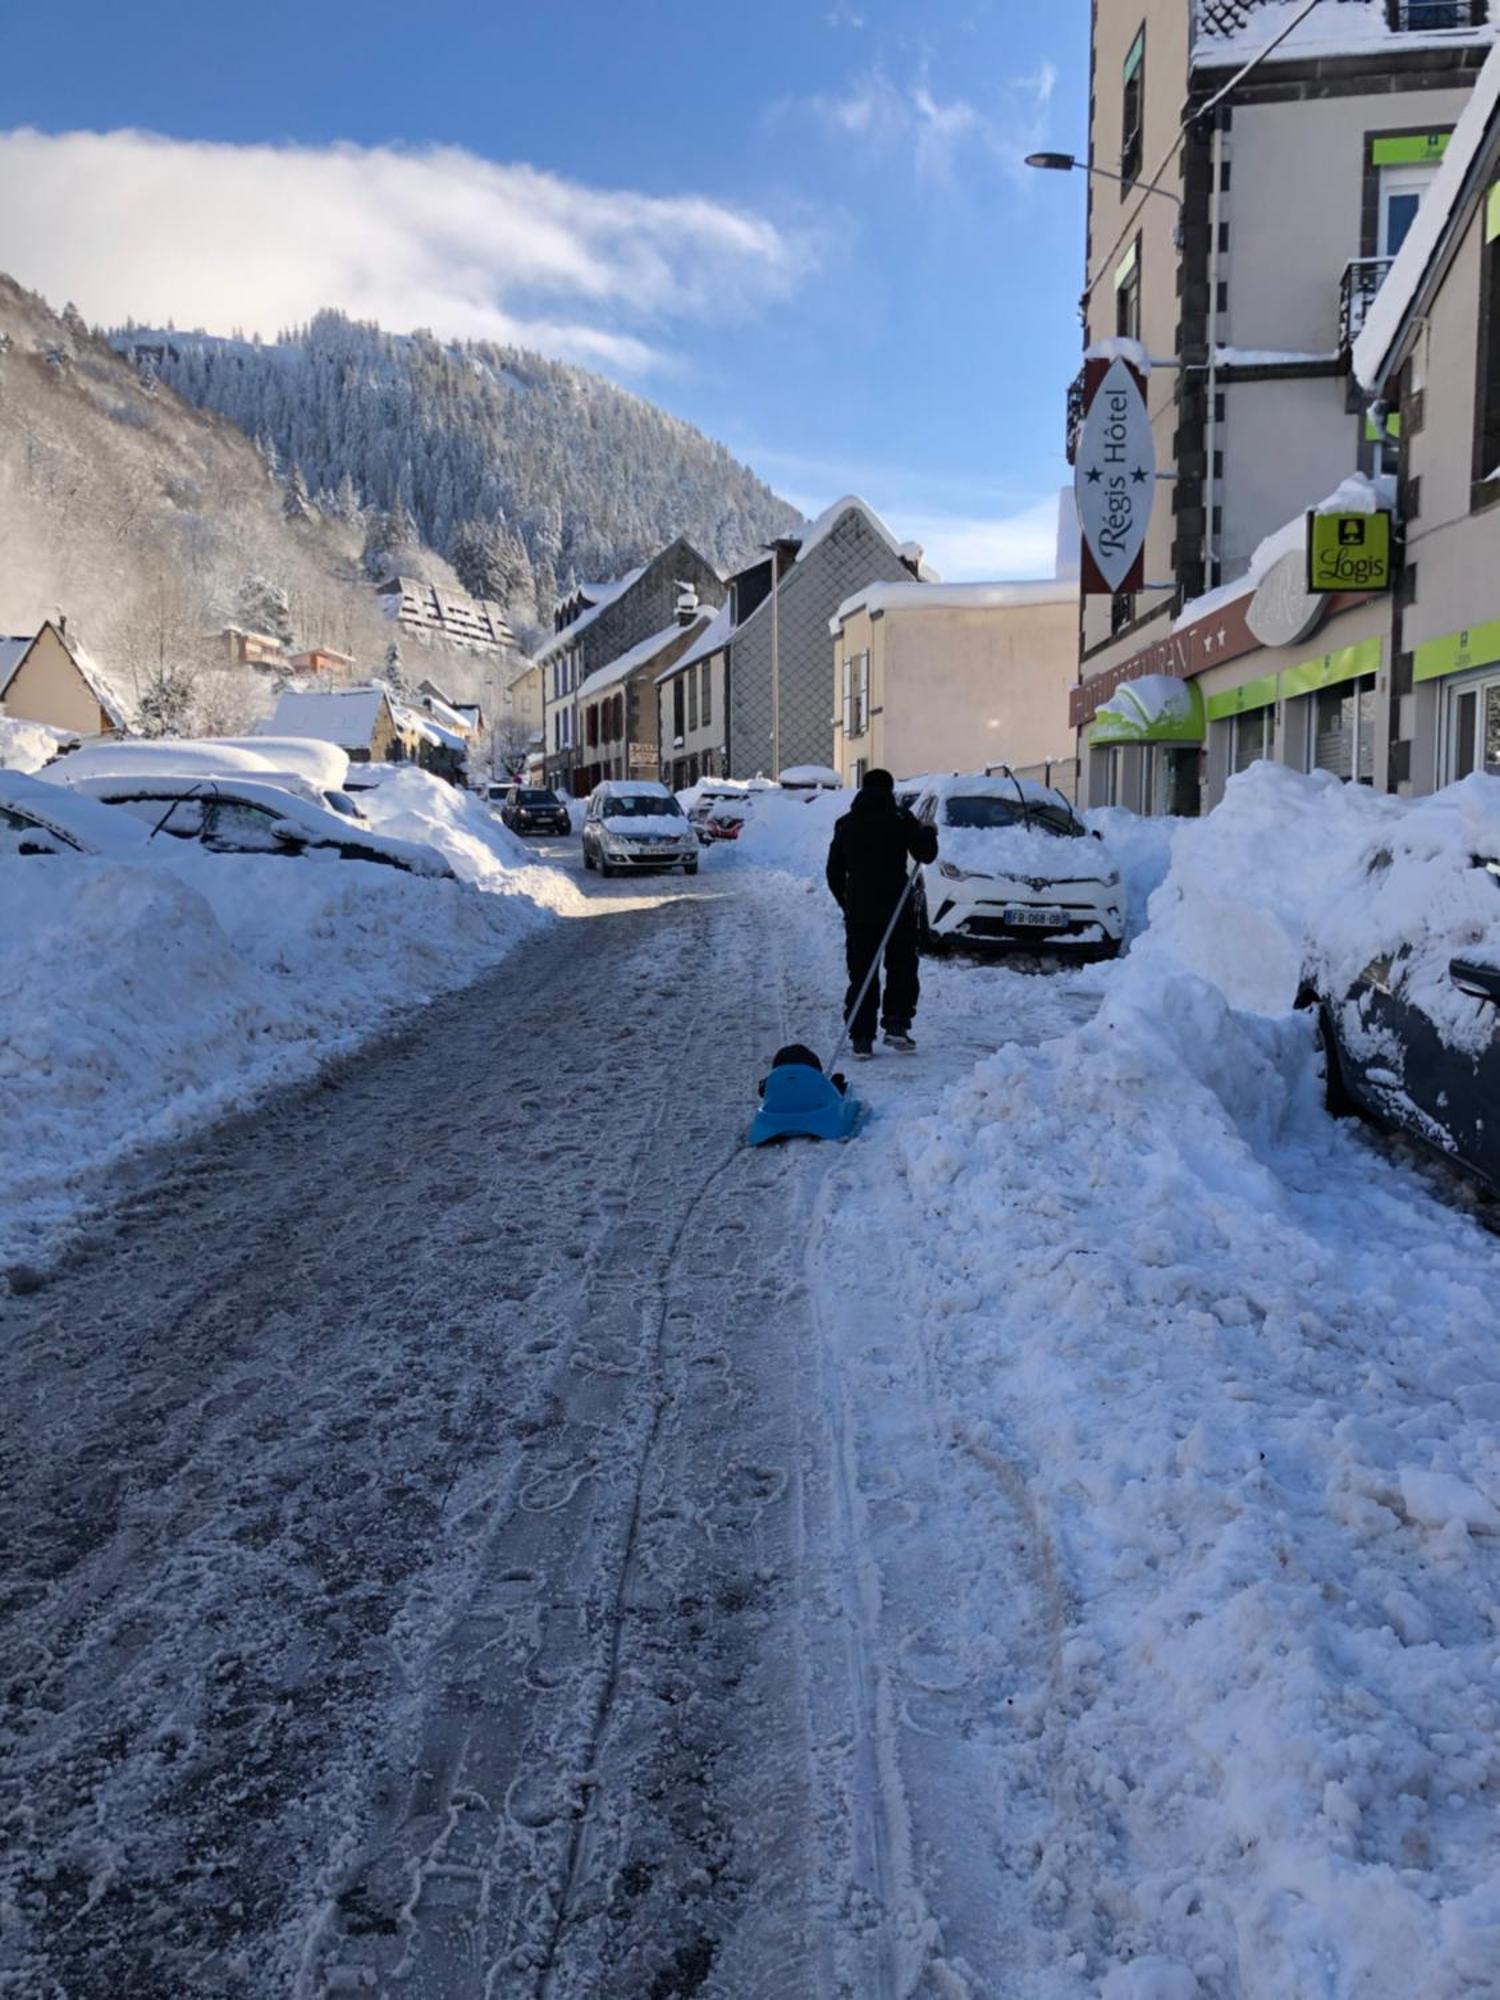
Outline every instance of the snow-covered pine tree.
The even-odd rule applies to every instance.
[[[399,638],[393,636],[386,649],[384,660],[383,679],[392,693],[399,697],[405,696],[409,690]]]
[[[314,511],[309,496],[305,479],[299,464],[294,461],[284,487],[282,499],[282,514],[286,519],[294,521],[306,521],[312,519]]]

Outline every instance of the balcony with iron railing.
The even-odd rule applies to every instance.
[[[1076,464],[1077,446],[1085,418],[1085,371],[1081,369],[1069,386],[1067,392],[1066,436],[1066,461],[1071,465]]]
[[[1339,347],[1341,356],[1348,357],[1395,259],[1388,257],[1362,257],[1350,261],[1345,267],[1340,284]]]
[[[1347,11],[1347,17],[1381,11],[1391,33],[1431,33],[1475,29],[1487,25],[1490,18],[1490,0],[1333,0],[1333,7]],[[1201,42],[1228,41],[1244,32],[1257,14],[1277,0],[1195,0],[1194,17],[1196,36]]]

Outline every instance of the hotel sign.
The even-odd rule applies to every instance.
[[[1156,462],[1143,376],[1127,361],[1119,358],[1086,363],[1085,416],[1076,452],[1075,493],[1083,545],[1082,588],[1084,595],[1115,595],[1140,589],[1144,582],[1144,546],[1155,494]]]
[[[1354,591],[1373,592],[1390,590],[1394,581],[1394,543],[1391,512],[1308,513],[1307,519],[1307,576],[1309,592],[1320,594]]]

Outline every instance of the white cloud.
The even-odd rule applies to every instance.
[[[880,67],[862,73],[840,91],[784,100],[772,108],[774,115],[796,114],[829,124],[863,144],[872,158],[909,155],[919,180],[941,184],[952,179],[962,154],[969,148],[1019,174],[1026,153],[1038,149],[1046,137],[1046,123],[1057,80],[1056,67],[1044,62],[1035,74],[1003,83],[991,109],[959,96],[944,101],[936,93],[925,70],[909,82],[896,82]]]
[[[795,290],[814,262],[814,244],[753,213],[694,195],[664,197],[589,188],[522,165],[498,164],[453,147],[413,151],[339,144],[322,148],[184,141],[136,131],[50,135],[24,128],[0,135],[0,266],[55,301],[72,298],[91,321],[139,320],[273,333],[331,305],[401,332],[425,325],[441,335],[514,341],[574,359],[632,372],[661,362],[658,336],[675,322],[720,322],[754,313]]]

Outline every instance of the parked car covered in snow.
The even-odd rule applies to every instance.
[[[1327,1107],[1337,1116],[1361,1115],[1386,1128],[1398,1129],[1451,1160],[1500,1195],[1500,955],[1492,941],[1500,916],[1500,859],[1473,857],[1451,896],[1428,904],[1429,925],[1444,908],[1461,911],[1484,880],[1492,884],[1497,913],[1489,925],[1451,923],[1446,945],[1434,955],[1430,935],[1372,958],[1352,980],[1315,972],[1304,984],[1299,1003],[1315,1012]],[[1375,876],[1391,863],[1384,850],[1371,863]],[[1470,942],[1487,928],[1489,941]]]
[[[606,877],[621,869],[682,867],[686,874],[695,874],[699,868],[697,836],[673,793],[663,784],[647,781],[608,780],[597,785],[590,797],[581,835],[585,869],[597,868]]]
[[[155,833],[197,841],[211,852],[268,854],[363,861],[395,867],[417,875],[452,879],[454,873],[442,855],[429,846],[387,837],[276,784],[258,780],[164,774],[82,777],[66,782],[68,792],[126,812]]]
[[[915,893],[920,942],[928,952],[939,952],[950,943],[1072,950],[1092,956],[1115,956],[1125,929],[1125,897],[1119,872],[1063,794],[1030,780],[1003,775],[959,775],[930,782],[912,810],[939,831],[940,859],[922,867]]]
[[[159,777],[248,779],[285,790],[356,820],[364,816],[344,787],[349,770],[349,757],[334,746],[309,740],[264,738],[251,742],[220,739],[115,740],[84,745],[49,767],[47,776],[71,783],[82,778]]]
[[[570,834],[571,820],[567,803],[551,788],[511,784],[503,789],[497,802],[492,789],[491,804],[497,805],[502,822],[517,834],[548,832]]]
[[[682,795],[690,801],[684,809],[701,845],[711,845],[718,841],[738,839],[749,811],[749,793],[744,785],[700,783],[692,792]]]
[[[150,835],[133,817],[51,782],[17,772],[0,769],[0,856],[40,857],[73,854],[101,855],[116,859],[144,859]]]

